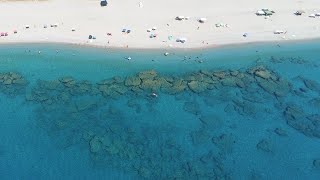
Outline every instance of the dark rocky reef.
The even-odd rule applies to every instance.
[[[223,157],[232,152],[237,139],[233,133],[218,132],[227,122],[216,113],[206,112],[201,108],[201,102],[213,108],[218,104],[224,107],[224,112],[231,117],[233,113],[246,117],[252,117],[257,120],[261,112],[270,114],[274,112],[267,109],[270,104],[283,114],[287,124],[307,136],[320,138],[320,116],[316,114],[306,114],[302,108],[292,105],[287,105],[283,99],[290,95],[296,95],[290,82],[265,66],[255,66],[247,69],[225,70],[202,70],[175,76],[162,75],[154,70],[143,71],[129,77],[114,77],[102,80],[97,83],[73,78],[68,76],[49,81],[38,80],[32,89],[25,92],[27,81],[20,75],[16,73],[0,73],[0,91],[5,94],[14,96],[18,94],[25,94],[27,102],[36,106],[37,122],[52,138],[64,148],[77,144],[83,144],[90,151],[90,156],[95,163],[129,172],[133,172],[141,178],[146,179],[230,179],[230,174],[223,164]],[[139,116],[147,110],[153,112],[162,95],[169,96],[174,96],[176,101],[181,101],[181,109],[193,117],[198,125],[182,136],[189,138],[191,152],[187,152],[183,144],[175,140],[178,128],[166,125],[160,127],[143,124],[133,125],[135,121],[139,122]],[[262,139],[256,145],[257,149],[264,152],[273,153],[272,144],[269,139]],[[317,82],[304,79],[305,88],[314,92],[320,92],[320,87]],[[206,145],[217,148],[218,153],[210,150],[194,155],[201,145]],[[276,128],[273,132],[280,136],[288,136],[287,132],[280,128]],[[320,104],[318,98],[314,98],[309,102],[317,108]],[[113,105],[122,102],[122,110]],[[133,111],[129,118],[124,111]]]
[[[25,92],[25,90],[28,83],[23,77],[21,74],[14,72],[8,72],[6,73],[0,73],[0,92],[12,97],[26,93]]]

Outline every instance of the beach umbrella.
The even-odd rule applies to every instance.
[[[8,33],[6,32],[5,31],[4,36],[8,36]]]
[[[4,33],[2,31],[0,34],[2,36],[4,36]]]
[[[320,13],[316,13],[315,16],[320,16]]]
[[[265,12],[265,15],[270,16],[273,14],[271,11],[267,10],[263,12]]]
[[[25,25],[25,28],[28,29],[30,28],[30,25]]]
[[[201,23],[204,23],[208,20],[205,18],[200,18],[198,21]]]
[[[261,10],[260,10],[256,12],[256,15],[260,16],[265,15],[267,14],[263,11]]]
[[[157,27],[153,27],[152,30],[157,30]]]
[[[294,14],[298,16],[303,15],[301,14],[305,13],[305,11],[299,10],[300,11],[296,11]]]
[[[178,38],[177,37],[176,42],[184,43],[188,40],[185,38]]]
[[[17,30],[12,31],[14,32],[15,35],[17,32]]]
[[[314,18],[317,16],[314,14],[310,14],[309,17]]]
[[[147,32],[151,32],[153,30],[151,29],[147,29]]]
[[[277,30],[273,32],[275,33],[273,34],[283,34],[285,32],[282,30]]]
[[[188,40],[185,38],[180,38],[180,42],[183,43],[184,43]]]
[[[174,19],[179,20],[183,20],[184,18],[184,16],[178,16]]]

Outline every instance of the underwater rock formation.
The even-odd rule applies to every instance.
[[[199,118],[200,120],[203,124],[205,128],[212,130],[217,129],[223,126],[224,121],[217,115],[215,114],[210,113],[212,114],[205,114],[203,115]]]
[[[310,115],[305,114],[302,108],[299,108],[301,107],[291,105],[291,106],[286,107],[285,112],[284,110],[284,115],[287,121],[287,124],[299,131],[307,136],[312,136],[320,138],[320,115],[316,114]]]
[[[126,77],[113,77],[102,80],[97,83],[84,80],[77,80],[70,76],[48,81],[40,80],[25,93],[27,102],[36,105],[37,124],[47,131],[49,136],[64,147],[68,147],[77,144],[84,144],[90,154],[92,161],[113,168],[117,168],[127,172],[132,172],[143,179],[231,179],[229,173],[224,166],[223,156],[232,152],[237,139],[234,134],[219,132],[228,122],[219,115],[219,111],[209,111],[201,105],[208,106],[212,109],[224,107],[224,112],[231,118],[236,113],[246,117],[259,117],[260,112],[266,113],[264,106],[275,106],[279,108],[276,112],[283,113],[288,125],[309,137],[320,137],[320,119],[318,114],[306,114],[302,108],[286,104],[286,97],[290,95],[294,96],[291,83],[268,68],[263,66],[256,66],[246,69],[222,70],[204,70],[173,76],[159,74],[155,70],[145,71]],[[163,126],[158,124],[157,109],[163,97],[169,96],[178,103],[176,109],[184,110],[195,127],[177,127],[170,124],[170,117]],[[2,93],[16,95],[21,90],[25,90],[27,83],[21,75],[14,73],[0,73],[0,89]],[[267,139],[262,139],[256,144],[256,148],[265,152],[272,152],[272,143]],[[304,80],[307,91],[319,91],[317,82]],[[316,107],[320,107],[318,97],[308,97],[309,102]],[[287,132],[280,127],[273,130],[278,136],[288,136]],[[205,149],[199,147],[206,146],[217,149],[218,153]],[[152,114],[147,121],[141,118],[148,113]],[[181,117],[181,125],[185,119]],[[180,142],[178,138],[187,140]],[[266,111],[270,114],[274,111]]]
[[[197,115],[201,113],[200,105],[196,102],[185,102],[183,108],[183,110],[187,112],[192,114]]]
[[[193,131],[190,132],[190,136],[193,144],[196,146],[202,144],[206,144],[204,143],[210,142],[210,138],[211,138],[210,134],[206,128],[202,127],[197,130]]]
[[[320,92],[320,84],[317,82],[316,81],[303,78],[303,81],[306,87],[311,90],[313,91]]]
[[[221,134],[220,136],[214,137],[213,136],[212,141],[221,151],[221,152],[225,154],[226,153],[231,153],[233,149],[234,144],[236,143],[236,137],[232,134]]]
[[[281,128],[277,128],[273,131],[278,135],[281,136],[288,136],[287,132]]]
[[[319,110],[320,110],[320,98],[315,98],[311,100],[310,99],[309,104],[311,104],[312,105]]]
[[[263,139],[259,141],[256,146],[258,150],[260,150],[266,152],[272,152],[272,149],[270,140],[266,139]]]
[[[6,73],[0,73],[0,92],[10,96],[14,96],[22,94],[25,92],[25,89],[28,83],[19,73],[13,72],[8,72]]]
[[[317,159],[313,160],[313,167],[317,169],[320,169],[320,159]]]

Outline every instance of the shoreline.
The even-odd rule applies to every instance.
[[[215,50],[227,48],[236,48],[241,46],[260,45],[266,45],[271,44],[280,45],[284,45],[292,43],[302,43],[316,41],[320,41],[320,37],[318,38],[310,38],[298,39],[282,40],[274,41],[276,40],[264,41],[241,42],[235,43],[223,44],[211,45],[203,47],[166,47],[168,48],[162,47],[139,48],[132,47],[134,48],[119,47],[115,46],[104,46],[95,44],[79,43],[68,42],[50,41],[34,41],[14,42],[0,42],[0,46],[15,45],[62,45],[78,47],[89,48],[100,49],[126,51],[190,51],[188,52],[203,50],[209,50],[213,49]]]

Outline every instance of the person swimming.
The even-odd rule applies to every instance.
[[[152,92],[151,97],[157,98],[159,96],[155,93],[153,93]]]

